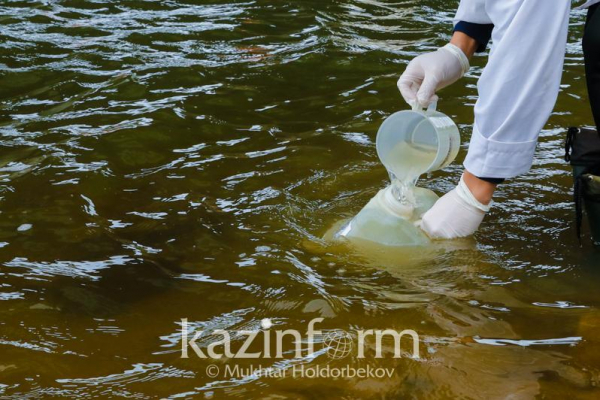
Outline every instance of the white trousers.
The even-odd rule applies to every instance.
[[[468,22],[494,25],[492,36],[492,46],[487,64],[478,82],[479,97],[474,109],[475,117],[472,135],[468,153],[464,163],[465,168],[476,176],[494,178],[509,178],[527,172],[531,167],[539,133],[547,121],[554,107],[559,90],[565,52],[571,0],[461,0],[455,19]]]

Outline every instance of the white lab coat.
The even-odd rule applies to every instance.
[[[483,24],[494,24],[491,47],[488,62],[478,82],[479,98],[474,108],[475,118],[469,150],[464,165],[468,171],[479,177],[508,178],[527,172],[531,166],[539,133],[547,121],[556,102],[562,73],[571,4],[571,0],[461,0],[455,20]]]

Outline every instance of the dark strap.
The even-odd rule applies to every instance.
[[[591,178],[591,175],[600,176],[600,162],[584,169],[584,171],[575,177],[574,192],[574,198],[576,214],[576,233],[581,245],[581,229],[583,218],[583,203],[584,199],[588,199],[589,201],[600,202],[600,196],[588,193],[587,190],[588,182]]]
[[[575,127],[570,127],[567,132],[567,136],[565,142],[565,158],[564,156],[565,161],[570,162],[571,158],[571,152],[575,137],[579,132],[579,128]]]
[[[581,246],[581,229],[583,217],[583,206],[582,206],[584,194],[584,184],[582,176],[585,174],[580,174],[575,178],[574,191],[574,197],[576,216],[576,234]]]

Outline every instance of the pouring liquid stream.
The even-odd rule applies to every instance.
[[[339,230],[335,236],[368,241],[390,246],[415,246],[424,245],[429,242],[428,238],[415,224],[426,210],[437,200],[437,196],[429,190],[414,186],[420,175],[427,170],[436,156],[437,148],[429,145],[400,142],[391,149],[389,155],[390,162],[387,166],[391,182],[389,186],[379,191],[359,213]]]
[[[417,207],[414,190],[417,180],[422,173],[427,170],[435,158],[437,153],[437,147],[427,144],[400,142],[394,146],[390,153],[389,174],[392,186],[392,193],[395,199],[401,203],[413,207]]]
[[[459,130],[450,118],[436,110],[436,104],[432,104],[424,111],[417,107],[412,110],[400,111],[391,115],[381,125],[377,134],[376,147],[379,158],[388,171],[392,183],[377,193],[359,213],[334,234],[333,238],[346,238],[355,242],[366,241],[387,246],[400,247],[429,245],[430,239],[420,228],[421,220],[425,212],[430,209],[439,197],[430,190],[416,186],[416,182],[422,174],[441,169],[449,165],[456,156],[460,142]]]

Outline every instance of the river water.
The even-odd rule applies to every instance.
[[[322,237],[335,224],[354,215],[389,180],[375,153],[374,138],[382,119],[405,106],[395,84],[410,58],[447,42],[457,1],[297,0],[278,1],[92,0],[7,1],[0,3],[0,392],[3,397],[260,398],[506,398],[565,398],[597,398],[600,375],[600,258],[585,236],[581,248],[574,234],[570,170],[562,158],[565,127],[592,123],[586,99],[580,41],[585,13],[573,12],[562,90],[555,111],[542,133],[532,172],[501,185],[492,211],[474,238],[437,244],[427,249],[396,251],[331,244]],[[354,354],[338,360],[324,349],[298,358],[287,341],[283,358],[245,360],[181,355],[182,318],[188,319],[187,332],[206,331],[196,343],[206,353],[213,330],[257,330],[267,317],[275,330],[295,329],[305,335],[309,321],[320,316],[318,346],[330,332],[349,332],[356,351],[356,329],[413,329],[419,336],[420,358],[394,357],[391,337],[384,337],[384,357],[376,358],[371,347],[362,360]],[[459,124],[463,143],[458,162],[419,183],[440,194],[452,188],[459,178],[470,134],[477,79],[487,58],[480,54],[466,79],[441,92],[440,109]],[[392,378],[292,376],[291,366],[310,368],[392,368]],[[226,376],[226,365],[273,367],[282,377],[258,373]],[[402,337],[402,351],[410,352],[410,338]]]

